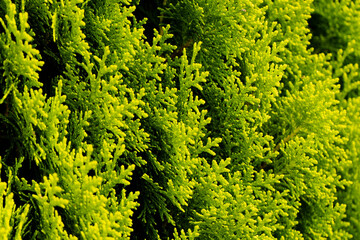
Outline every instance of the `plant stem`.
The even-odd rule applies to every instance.
[[[284,143],[285,144],[290,141],[293,137],[297,135],[297,134],[301,129],[301,127],[298,127],[290,134],[277,144],[273,151],[275,152],[280,150],[281,143]]]

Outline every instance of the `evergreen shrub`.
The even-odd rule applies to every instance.
[[[103,0],[0,0],[0,198],[0,239],[300,239],[360,239],[360,79],[359,75],[360,49],[360,1],[355,0]]]

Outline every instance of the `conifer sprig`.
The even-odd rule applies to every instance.
[[[360,217],[359,130],[359,16],[360,2],[348,0],[337,1],[311,0],[298,1],[272,0],[121,0],[5,0],[0,2],[0,196],[0,238],[11,239],[282,239],[358,239],[360,235],[359,221]]]

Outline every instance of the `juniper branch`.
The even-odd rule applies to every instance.
[[[285,143],[289,142],[293,137],[295,137],[297,134],[301,129],[300,127],[297,127],[292,133],[287,136],[281,141],[279,142],[273,150],[273,152],[279,151],[280,149],[281,143],[287,144]]]
[[[161,26],[163,22],[164,16],[162,13],[159,18],[159,32],[162,37],[163,33],[163,29],[162,26]],[[167,0],[164,0],[162,5],[163,5],[164,8],[167,2]]]
[[[190,39],[181,46],[174,51],[171,56],[171,59],[173,59],[178,56],[180,56],[184,49],[186,49],[190,47],[194,42],[194,40],[192,39]]]

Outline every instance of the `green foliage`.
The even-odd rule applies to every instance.
[[[224,0],[163,0],[120,1],[116,0],[5,0],[0,3],[0,158],[0,198],[0,235],[5,239],[353,239],[360,238],[360,184],[359,151],[360,147],[359,114],[359,1]]]
[[[0,235],[5,239],[14,239],[18,240],[22,239],[21,237],[24,232],[24,226],[28,220],[29,204],[26,204],[22,206],[16,206],[14,199],[14,195],[11,191],[11,184],[15,177],[10,170],[8,173],[9,180],[6,182],[0,181],[0,195],[1,199],[0,212]],[[0,165],[0,171],[2,168],[1,163]],[[16,228],[13,226],[16,225]]]

